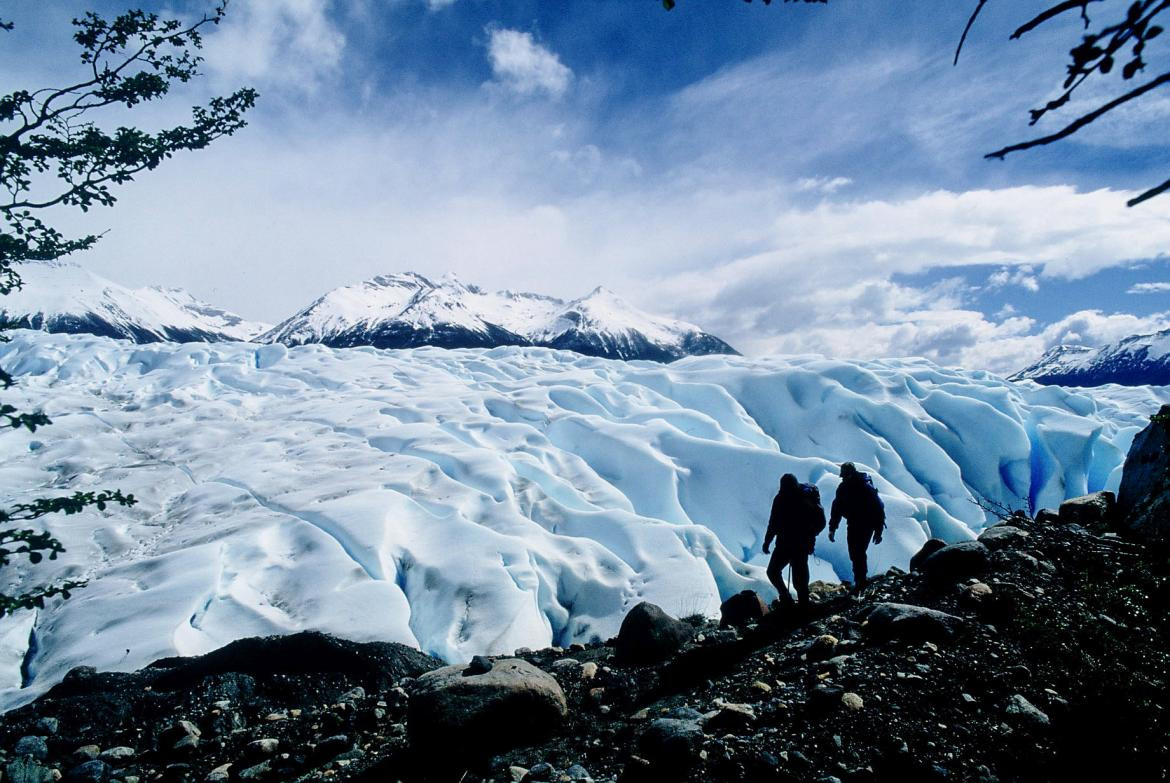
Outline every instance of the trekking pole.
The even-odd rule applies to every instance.
[[[791,582],[792,576],[792,567],[790,563],[787,570],[788,572],[787,588],[788,590],[789,598],[791,601],[791,594],[792,586]]]

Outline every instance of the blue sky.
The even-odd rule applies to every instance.
[[[207,37],[205,78],[175,96],[173,104],[140,111],[137,124],[172,122],[184,106],[244,84],[258,87],[262,98],[250,126],[236,137],[175,161],[124,189],[116,209],[59,218],[69,228],[109,231],[83,263],[120,283],[176,285],[249,317],[277,321],[328,289],[387,271],[454,272],[467,282],[575,297],[602,283],[640,307],[699,323],[748,353],[815,352],[857,357],[924,355],[941,363],[1010,372],[1062,340],[1093,344],[1170,325],[1170,196],[1127,210],[1125,198],[1170,176],[1169,97],[1159,94],[1067,143],[993,162],[982,154],[1030,135],[1026,110],[1048,98],[1061,81],[1067,50],[1081,32],[1074,20],[1009,44],[1007,36],[1041,2],[991,2],[957,68],[949,64],[971,3],[930,0],[832,0],[826,5],[684,0],[669,14],[654,0],[233,0],[227,21]],[[110,15],[130,4],[61,2],[17,4],[8,12],[17,24],[0,51],[0,83],[5,89],[61,82],[74,67],[67,17],[90,6]],[[169,13],[196,14],[208,5],[188,0],[158,7]],[[1104,0],[1097,11],[1105,20],[1123,2]],[[1103,84],[1088,97],[1107,96],[1115,84]]]

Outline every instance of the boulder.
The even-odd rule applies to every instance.
[[[14,754],[18,756],[28,756],[42,761],[48,757],[48,746],[45,737],[33,735],[20,738],[16,743],[13,749]]]
[[[105,783],[111,778],[112,768],[102,760],[92,760],[79,765],[71,769],[64,777],[65,783]]]
[[[754,724],[757,718],[756,712],[750,705],[724,702],[716,700],[716,710],[704,718],[704,728],[708,731],[714,733],[722,733],[726,732],[735,733],[748,732]]]
[[[909,565],[911,572],[921,571],[925,560],[938,551],[946,546],[946,542],[941,539],[935,538],[929,538],[923,545],[915,555],[911,559]]]
[[[860,614],[866,635],[878,640],[896,639],[918,641],[948,641],[954,638],[965,624],[962,618],[929,608],[899,603],[877,603],[862,610]]]
[[[1017,722],[1028,727],[1037,728],[1047,727],[1050,722],[1049,716],[1035,706],[1022,695],[1017,693],[1011,697],[1006,710],[1006,714]]]
[[[617,637],[616,655],[619,662],[629,664],[645,664],[658,662],[670,657],[692,638],[693,628],[666,614],[660,607],[644,601],[632,608],[623,620]]]
[[[53,770],[30,757],[21,757],[8,762],[5,767],[5,780],[11,783],[48,783],[56,779]]]
[[[698,759],[704,738],[704,733],[695,721],[682,719],[661,718],[652,721],[638,739],[638,754],[648,761],[656,774],[662,775],[661,779],[681,778],[694,766]]]
[[[1018,546],[1024,543],[1030,534],[1021,528],[1005,524],[998,524],[984,530],[978,537],[978,542],[983,544],[990,549],[998,549]]]
[[[559,726],[567,713],[566,698],[560,686],[553,677],[525,661],[517,659],[499,659],[488,672],[476,673],[462,665],[444,667],[422,675],[412,684],[407,723],[411,742],[417,747],[441,750],[445,755],[459,750],[468,755],[489,754],[545,737]]]
[[[1115,522],[1117,508],[1116,497],[1111,491],[1101,491],[1095,493],[1067,500],[1060,505],[1059,514],[1062,523],[1074,523],[1084,525],[1111,525]]]
[[[1164,405],[1148,426],[1135,437],[1125,461],[1117,501],[1118,518],[1121,526],[1143,539],[1163,543],[1170,542],[1170,405]]]
[[[922,570],[930,583],[936,586],[951,584],[967,578],[978,575],[986,571],[990,563],[988,547],[977,541],[965,541],[959,543],[947,545],[939,549],[924,560],[922,564]]]
[[[732,596],[722,603],[720,609],[720,627],[743,627],[750,624],[759,622],[769,612],[769,608],[763,599],[754,590],[745,590]]]

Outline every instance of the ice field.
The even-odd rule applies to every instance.
[[[928,536],[967,539],[988,523],[975,498],[1035,509],[1117,483],[1129,443],[1170,389],[1105,387],[1084,393],[937,367],[925,361],[850,362],[811,357],[696,357],[669,365],[601,360],[545,349],[379,351],[235,343],[138,345],[104,338],[19,331],[0,351],[0,363],[19,378],[4,400],[22,407],[43,406],[55,424],[39,432],[4,432],[0,460],[5,504],[54,492],[118,487],[139,497],[137,507],[42,520],[69,550],[60,560],[29,569],[23,561],[4,570],[9,591],[53,578],[89,580],[71,599],[0,621],[0,709],[29,701],[79,664],[130,671],[162,656],[200,654],[240,637],[316,629],[359,640],[396,640],[448,659],[611,636],[630,605],[648,599],[676,614],[716,612],[721,599],[749,586],[771,597],[760,547],[772,496],[784,471],[818,484],[827,509],[837,484],[836,463],[850,459],[872,474],[886,502],[889,532],[869,556],[872,571],[903,566]],[[844,537],[819,540],[812,578],[833,580],[850,573]]]

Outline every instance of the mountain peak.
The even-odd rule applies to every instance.
[[[1033,364],[1010,376],[1010,380],[1033,380],[1042,384],[1077,386],[1097,386],[1113,383],[1124,385],[1170,385],[1170,329],[1153,333],[1133,335],[1103,346],[1095,347],[1062,344],[1050,348]]]
[[[372,281],[376,286],[361,284],[336,289],[259,339],[292,345],[318,343],[342,347],[369,345],[388,349],[430,345],[445,347],[492,347],[504,345],[529,345],[558,348],[610,358],[670,361],[686,355],[735,352],[729,345],[690,324],[650,315],[634,308],[604,286],[595,287],[588,295],[568,303],[554,297],[510,291],[489,292],[448,273],[433,281],[413,272],[379,276]]]

